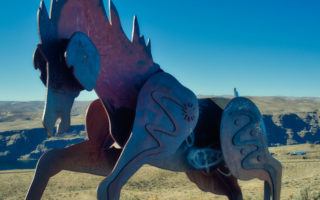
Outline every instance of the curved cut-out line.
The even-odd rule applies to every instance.
[[[128,162],[126,164],[120,171],[113,181],[111,181],[107,188],[108,194],[109,199],[110,197],[110,187],[119,176],[125,170],[127,166],[134,162],[135,162],[139,159],[140,159],[151,156],[155,156],[161,153],[162,150],[165,149],[165,145],[162,142],[158,136],[157,132],[160,132],[166,134],[170,136],[176,136],[177,129],[176,126],[176,122],[173,116],[167,110],[160,100],[163,98],[165,98],[171,101],[183,109],[183,105],[180,104],[179,101],[160,92],[159,91],[154,91],[150,94],[155,103],[158,104],[163,111],[167,116],[172,123],[174,127],[174,131],[169,131],[161,130],[160,128],[156,129],[151,127],[150,129],[151,124],[147,124],[145,125],[145,129],[157,143],[157,146],[145,150],[139,153],[135,156]],[[154,95],[157,93],[158,92],[158,95]]]
[[[158,91],[153,91],[151,94],[151,96],[154,101],[161,109],[168,118],[170,121],[173,127],[173,130],[164,130],[156,125],[150,124],[147,125],[147,129],[151,129],[150,130],[159,132],[164,133],[171,136],[176,136],[177,128],[177,123],[174,116],[173,116],[163,104],[161,100],[166,99],[174,103],[181,108],[182,111],[183,109],[183,105],[178,102],[178,100],[177,100],[172,97],[167,96],[166,94]]]
[[[115,182],[116,178],[117,180],[121,174],[122,173],[123,173],[130,164],[136,162],[140,160],[138,159],[143,159],[147,157],[154,156],[155,156],[161,153],[161,149],[163,148],[158,148],[162,146],[160,144],[159,146],[147,149],[139,153],[124,165],[124,166],[119,172],[115,178],[110,183],[107,188],[107,191],[108,199],[112,199],[110,197],[111,192],[110,189],[111,185]],[[158,141],[155,137],[153,138],[157,141]],[[151,133],[150,135],[152,135]]]
[[[252,169],[260,169],[263,164],[257,164],[249,163],[251,164],[246,164],[251,158],[256,159],[259,155],[261,150],[263,150],[263,144],[259,139],[260,134],[259,136],[258,134],[256,139],[248,140],[241,141],[240,139],[241,135],[250,129],[255,128],[254,124],[259,123],[259,119],[249,112],[237,111],[239,112],[234,112],[230,114],[233,116],[237,114],[248,116],[247,117],[249,118],[249,122],[248,122],[233,135],[232,140],[233,145],[237,147],[248,147],[249,145],[256,148],[246,153],[241,162],[241,166],[245,169],[247,170]]]
[[[150,156],[154,156],[159,155],[164,146],[159,138],[157,138],[156,134],[151,130],[147,127],[149,125],[145,125],[145,129],[157,143],[157,146],[155,147],[150,148],[140,152],[125,164],[124,166],[113,180],[114,181],[111,181],[107,188],[107,191],[108,199],[110,199],[110,187],[114,182],[120,175],[125,169],[126,171],[127,166],[134,162],[136,162],[139,158],[140,156],[140,159],[143,158]]]
[[[223,172],[220,168],[217,168],[217,171],[224,176],[229,177],[232,175],[231,171],[227,172],[228,173]]]
[[[236,146],[248,145],[252,144],[253,145],[257,145],[261,146],[263,145],[259,140],[258,138],[250,140],[245,140],[241,141],[240,136],[241,138],[242,133],[244,133],[249,129],[255,128],[255,126],[254,124],[259,122],[259,120],[258,119],[254,120],[256,118],[251,114],[253,113],[246,113],[239,111],[240,112],[236,112],[232,113],[232,116],[240,114],[243,115],[247,116],[249,118],[249,122],[248,122],[233,135],[232,140],[233,145]],[[257,137],[259,137],[258,135]]]

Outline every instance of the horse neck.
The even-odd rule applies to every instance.
[[[146,81],[153,75],[161,70],[159,65],[155,64],[149,67],[136,67],[128,69],[128,68],[115,67],[113,68],[101,68],[100,74],[97,83],[95,90],[98,96],[105,104],[109,104],[109,107],[112,107],[116,109],[123,107],[133,109],[135,109],[136,104],[139,92]]]

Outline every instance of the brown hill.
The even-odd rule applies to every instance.
[[[312,143],[320,141],[320,126],[319,122],[320,108],[320,98],[306,97],[296,98],[298,97],[248,97],[257,104],[263,114],[269,135],[268,135],[270,144],[286,144],[303,143],[307,142]],[[40,101],[25,102],[7,101],[5,102],[0,102],[0,132],[4,131],[28,129],[42,127],[41,123],[41,119],[44,103]],[[75,125],[84,123],[85,111],[90,102],[86,101],[79,101],[74,104],[72,111],[72,124]],[[212,98],[222,107],[229,101],[230,97],[204,96],[198,96],[201,98]]]

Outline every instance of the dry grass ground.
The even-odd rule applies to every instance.
[[[282,183],[282,195],[281,199],[320,199],[320,145],[316,146],[306,145],[298,145],[294,146],[288,146],[271,148],[272,152],[276,153],[276,157],[281,161],[284,167],[284,175]],[[198,200],[225,199],[225,197],[217,196],[207,193],[201,192],[194,184],[189,182],[184,173],[176,173],[162,170],[149,166],[145,166],[133,177],[130,180],[123,189],[121,199],[124,200],[145,199],[152,200]],[[51,179],[42,199],[85,200],[95,199],[96,193],[96,187],[103,177],[77,173],[67,172],[62,172]],[[43,102],[0,102],[0,131],[23,129],[41,127],[41,118],[43,106]],[[270,97],[250,97],[259,107],[264,114],[275,114],[282,113],[319,112],[320,102],[320,98],[300,98]],[[33,171],[27,170],[20,170],[18,171],[0,171],[0,200],[6,199],[17,200],[23,199],[33,175]],[[256,180],[240,182],[244,194],[244,198],[257,200],[262,199],[263,193],[262,189],[263,185],[262,181]],[[82,124],[84,121],[85,110],[89,102],[79,102],[75,104],[72,113],[72,124]],[[308,152],[304,158],[301,156],[290,156],[286,153],[295,150],[303,150]]]
[[[282,183],[282,194],[281,199],[287,200],[292,199],[320,199],[320,145],[312,145],[306,144],[304,145],[299,145],[270,148],[271,152],[274,152],[276,157],[281,161],[284,167],[284,175]],[[202,192],[193,184],[189,182],[184,173],[176,173],[162,170],[149,166],[145,166],[128,182],[122,191],[121,200],[136,200],[140,199],[147,200],[202,200],[225,199],[225,197],[217,196],[207,193]],[[94,176],[85,174],[66,172],[62,172],[50,180],[49,184],[45,192],[43,199],[50,200],[58,199],[69,200],[86,200],[95,199],[96,191],[96,187],[103,177]],[[0,172],[0,199],[9,199],[14,200],[19,199],[23,199],[33,175],[33,171],[22,171],[4,171]],[[256,180],[240,182],[244,195],[244,199],[261,200],[264,192],[262,190],[263,186],[262,181]],[[295,150],[300,150],[307,151],[306,157],[300,156],[291,156],[286,154]]]

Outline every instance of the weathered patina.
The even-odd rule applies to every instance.
[[[87,141],[64,149],[56,149],[43,154],[38,163],[34,178],[25,199],[40,199],[50,178],[62,170],[90,173],[107,177],[99,185],[97,191],[97,199],[119,200],[121,188],[134,173],[145,163],[161,168],[186,173],[190,180],[196,183],[200,189],[218,194],[225,195],[230,199],[242,199],[242,194],[237,179],[247,180],[257,178],[266,181],[265,199],[280,200],[281,164],[271,156],[267,149],[264,125],[258,108],[248,99],[236,97],[224,108],[211,99],[197,99],[193,92],[181,84],[171,75],[165,72],[152,60],[150,39],[147,43],[140,33],[137,17],[134,17],[131,41],[127,38],[122,29],[118,13],[112,1],[109,2],[110,21],[106,15],[102,0],[52,0],[50,16],[42,0],[38,14],[40,42],[34,54],[34,66],[41,71],[40,78],[47,88],[47,98],[43,118],[43,123],[50,137],[66,131],[70,124],[70,113],[73,102],[82,90],[95,91],[99,98],[91,103],[86,114]]]

